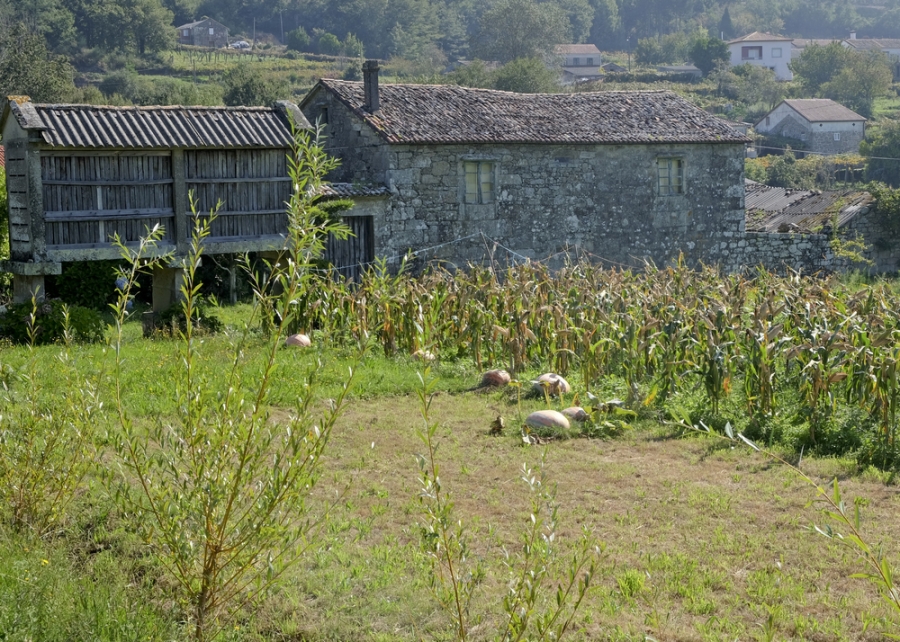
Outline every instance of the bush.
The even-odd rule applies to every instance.
[[[115,283],[117,274],[117,261],[83,261],[66,264],[61,274],[48,283],[49,293],[55,298],[59,298],[66,304],[105,311],[110,303],[114,302],[116,295]]]
[[[199,297],[194,300],[194,317],[193,328],[210,333],[215,333],[222,330],[223,324],[213,311],[215,307],[207,298]],[[178,332],[185,332],[187,327],[183,305],[179,302],[159,314],[155,324],[160,331],[165,333],[170,332],[174,335]]]
[[[301,26],[296,29],[286,33],[286,46],[289,51],[300,52],[306,52],[310,50],[310,38],[306,31]]]
[[[34,304],[30,301],[10,306],[5,314],[0,319],[0,336],[18,344],[28,344],[31,340],[30,331],[33,313],[34,333],[33,341],[35,345],[45,345],[64,340],[67,328],[71,340],[89,343],[103,340],[106,326],[99,313],[91,309],[79,306],[67,306],[62,300],[54,299]],[[66,317],[68,311],[68,329]]]

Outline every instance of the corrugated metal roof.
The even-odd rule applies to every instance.
[[[867,212],[874,199],[868,192],[847,191],[826,191],[792,190],[767,186],[747,179],[745,186],[746,231],[759,232],[785,232],[808,233],[820,232],[824,229],[832,226],[836,216],[838,227],[842,227],[858,215]]]
[[[321,196],[342,198],[380,196],[390,196],[390,191],[387,186],[374,184],[344,183],[329,183],[322,185],[320,192]]]
[[[364,109],[363,83],[328,79],[323,79],[301,104],[305,106],[319,90],[329,91],[359,118],[377,132],[389,143],[445,144],[505,143],[594,144],[720,143],[743,144],[751,140],[730,127],[722,120],[697,107],[671,91],[616,91],[561,94],[526,94],[444,85],[385,84],[380,86],[380,110],[373,115]]]
[[[23,129],[39,131],[46,144],[59,147],[86,148],[129,148],[144,149],[253,147],[276,148],[291,147],[292,141],[288,113],[300,127],[310,127],[295,104],[281,100],[275,107],[184,107],[180,106],[124,107],[60,104],[8,103],[8,107]]]

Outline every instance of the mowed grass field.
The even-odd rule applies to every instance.
[[[450,361],[433,366],[440,381],[430,415],[437,422],[442,483],[455,502],[454,516],[469,533],[472,553],[484,566],[472,608],[472,639],[495,639],[501,620],[501,602],[510,578],[503,551],[515,554],[529,519],[529,492],[522,479],[522,464],[537,470],[543,455],[545,482],[558,488],[560,566],[550,577],[563,577],[568,553],[586,526],[604,547],[593,585],[577,617],[572,640],[879,640],[896,619],[870,582],[850,576],[865,570],[853,549],[815,533],[811,526],[828,522],[813,503],[816,492],[789,469],[748,449],[679,429],[647,414],[613,439],[570,438],[526,446],[519,432],[523,415],[546,406],[545,399],[520,399],[515,390],[473,391],[481,375],[470,362]],[[324,398],[333,394],[347,367],[357,366],[355,393],[327,448],[323,476],[310,503],[314,514],[328,514],[308,553],[290,570],[277,594],[246,611],[220,640],[391,640],[454,639],[451,616],[440,610],[430,591],[430,567],[421,546],[423,521],[416,455],[425,452],[416,430],[423,425],[416,390],[422,364],[404,356],[389,359],[372,353],[359,365],[349,350],[326,347],[316,335],[312,350],[283,350],[273,393],[273,420],[288,412],[301,374],[321,361]],[[172,598],[171,583],[98,480],[77,501],[65,527],[41,539],[0,528],[0,640],[167,640],[183,638],[184,606]],[[180,361],[176,340],[141,340],[137,323],[129,325],[124,393],[139,422],[179,412],[169,392]],[[859,474],[851,461],[804,458],[799,466],[824,485],[837,475],[847,502],[860,505],[864,532],[871,543],[883,542],[895,561],[899,494],[888,476]],[[214,380],[233,345],[231,335],[203,337],[204,372]],[[89,345],[72,350],[81,372],[107,379],[110,354]],[[35,352],[52,400],[58,346]],[[5,348],[0,358],[14,372],[30,357],[24,348]],[[503,435],[488,434],[497,416],[506,419]],[[236,323],[241,308],[224,310],[226,321]],[[572,404],[571,396],[550,402],[557,409]],[[245,348],[250,355],[265,342],[259,337]],[[108,451],[101,464],[117,465]],[[613,392],[622,383],[610,379],[607,388]],[[577,376],[571,378],[576,393],[582,393]],[[522,373],[524,381],[540,373]]]

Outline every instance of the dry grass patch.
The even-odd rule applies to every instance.
[[[576,439],[546,445],[548,477],[558,484],[562,545],[574,544],[582,524],[588,524],[608,548],[597,582],[578,618],[583,639],[642,640],[648,635],[657,640],[880,640],[890,613],[871,584],[848,576],[862,570],[854,552],[809,531],[811,524],[825,521],[809,503],[816,493],[787,470],[747,450],[733,449],[709,438],[674,439],[649,426],[612,441]],[[279,633],[304,639],[413,639],[450,637],[450,621],[437,611],[428,589],[428,568],[419,548],[418,471],[413,457],[424,449],[414,432],[419,420],[415,397],[386,397],[354,403],[333,438],[319,498],[334,497],[351,484],[334,512],[324,545],[300,571],[267,618]],[[522,444],[515,427],[516,408],[498,394],[438,395],[431,408],[441,423],[439,456],[444,487],[453,493],[459,518],[474,531],[476,551],[488,565],[477,608],[484,618],[475,632],[485,637],[494,631],[507,574],[500,561],[502,548],[513,548],[528,516],[528,494],[519,477],[522,464],[538,465],[540,450]],[[874,482],[846,478],[842,483],[845,500],[862,502],[865,533],[891,547],[898,525],[896,488]],[[807,461],[803,470],[823,475],[823,483],[841,466],[832,461]],[[507,419],[507,435],[492,438],[487,431],[499,410]]]

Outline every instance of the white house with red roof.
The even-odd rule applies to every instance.
[[[793,74],[789,66],[791,60],[793,39],[761,32],[754,32],[739,38],[735,39],[728,42],[731,66],[736,66],[744,64],[751,64],[772,69],[779,80],[793,80]]]
[[[830,99],[785,99],[755,125],[755,129],[758,133],[775,135],[796,139],[802,143],[802,149],[813,152],[827,154],[837,154],[857,152],[865,134],[865,118],[844,106]]]

